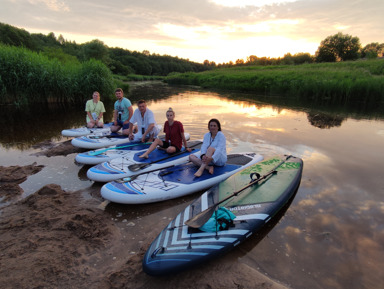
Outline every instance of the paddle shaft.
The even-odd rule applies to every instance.
[[[149,163],[137,164],[133,164],[129,166],[128,165],[128,169],[132,171],[136,171],[140,169],[142,169],[152,164],[160,162],[167,159],[171,158],[175,156],[180,155],[186,152],[187,151],[180,151],[180,152],[172,154],[168,156],[155,161]],[[192,148],[196,146],[201,144],[201,142],[198,143],[193,145],[188,148]]]
[[[265,179],[272,174],[276,172],[276,169],[288,160],[293,155],[289,155],[282,161],[271,170],[267,173],[257,179],[253,180],[249,184],[237,191],[227,197],[198,214],[192,218],[186,221],[185,224],[193,228],[198,228],[205,224],[210,217],[211,217],[213,212],[217,207],[217,206],[231,198],[238,195],[240,193],[264,179]]]
[[[134,175],[124,178],[123,178],[121,182],[127,182],[127,181],[129,182],[135,180],[138,176],[151,173],[157,171],[158,171],[169,168],[173,167],[176,165],[171,165],[169,166],[160,168],[144,172]],[[125,180],[125,179],[129,179],[130,180]]]

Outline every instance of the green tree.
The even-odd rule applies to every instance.
[[[374,42],[374,43],[367,44],[362,50],[361,53],[361,57],[373,58],[382,57],[384,52],[384,43],[379,44],[378,42]]]
[[[110,62],[109,59],[109,50],[107,46],[101,41],[97,39],[96,39],[82,45],[82,54],[83,60],[87,60],[94,59],[102,61],[104,64],[108,64]]]
[[[60,61],[62,63],[69,63],[80,64],[76,56],[70,55],[66,53],[61,49],[63,48],[47,47],[42,53],[42,54],[47,56],[50,59],[56,59]]]
[[[9,25],[7,24],[0,23],[0,43],[2,43],[13,46],[23,46],[29,49],[33,49],[35,48],[34,43],[29,32],[25,31],[24,29],[20,29]]]
[[[322,41],[321,42],[316,53],[316,62],[332,62],[339,61],[354,60],[359,58],[359,52],[361,48],[360,41],[358,37],[353,37],[350,35],[339,32],[335,35],[329,36]]]
[[[258,57],[254,55],[251,55],[247,57],[247,59],[246,64],[251,65],[256,64]]]

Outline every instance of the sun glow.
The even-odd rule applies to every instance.
[[[188,27],[166,23],[157,24],[158,33],[171,39],[170,41],[157,42],[157,46],[166,49],[170,52],[174,51],[179,57],[186,57],[177,53],[177,49],[183,49],[186,53],[189,59],[202,62],[206,59],[220,63],[232,61],[234,62],[238,59],[246,60],[247,56],[254,55],[261,57],[282,57],[288,52],[292,54],[303,52],[315,53],[319,43],[311,43],[303,39],[294,39],[284,36],[297,26],[302,24],[301,19],[280,19],[251,24],[238,24],[228,23],[223,26],[208,26]],[[169,46],[172,42],[172,47]]]

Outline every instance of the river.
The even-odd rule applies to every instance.
[[[267,157],[276,154],[292,154],[304,160],[304,170],[300,188],[288,209],[262,239],[255,238],[238,247],[232,254],[222,258],[217,262],[242,262],[278,281],[295,289],[316,288],[380,288],[384,282],[384,162],[384,111],[372,112],[334,108],[330,109],[301,106],[277,97],[271,99],[238,93],[224,93],[209,91],[195,87],[171,87],[161,84],[153,86],[134,86],[128,98],[134,102],[143,97],[161,125],[165,122],[165,111],[171,106],[176,113],[176,119],[182,122],[186,131],[190,133],[192,140],[201,139],[206,132],[209,119],[216,118],[221,121],[222,130],[226,137],[228,153],[247,151],[257,152]],[[55,157],[36,156],[43,141],[61,142],[67,140],[60,135],[62,129],[81,125],[85,119],[84,107],[70,109],[61,107],[26,113],[2,107],[2,119],[7,122],[0,137],[0,165],[5,166],[30,164],[34,162],[46,166],[42,171],[28,178],[21,186],[24,191],[22,198],[31,194],[46,184],[57,183],[66,191],[82,190],[91,197],[100,189],[99,185],[87,180],[85,173],[87,168],[74,163],[75,154]],[[156,204],[137,206],[108,205],[105,212],[120,220],[139,219],[139,226],[143,231],[134,233],[137,239],[153,228],[151,224],[157,220],[163,220],[160,224],[165,224],[179,212],[187,203],[196,198],[196,194],[189,197]],[[112,103],[105,106],[107,110],[106,119],[111,117]]]

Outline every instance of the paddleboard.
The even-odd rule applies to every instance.
[[[237,172],[262,160],[262,156],[255,153],[240,153],[238,154],[229,154],[226,165],[219,167],[214,167],[214,173],[210,174],[207,170],[198,178],[193,175],[199,168],[190,162],[147,173],[143,173],[105,184],[101,189],[101,194],[104,199],[117,203],[128,204],[139,204],[163,201],[183,196],[207,189],[224,180]]]
[[[77,154],[75,158],[76,162],[81,164],[94,165],[109,161],[116,158],[123,157],[128,157],[131,153],[133,151],[145,150],[149,148],[150,144],[136,141],[127,142],[113,147],[99,149],[81,153]],[[187,141],[191,138],[189,133],[184,133],[185,137]],[[163,140],[165,139],[165,135],[159,136],[159,138]]]
[[[147,172],[151,170],[158,169],[171,165],[177,165],[186,162],[190,154],[200,155],[200,148],[202,144],[202,141],[192,141],[188,143],[188,147],[192,148],[192,152],[185,151],[184,147],[179,153],[169,154],[163,150],[157,149],[150,153],[148,159],[138,157],[145,152],[143,151],[132,151],[124,157],[119,157],[92,167],[87,172],[87,177],[91,180],[99,182],[107,182],[119,179],[140,173]],[[143,167],[133,171],[132,166]]]
[[[158,236],[149,247],[143,259],[143,270],[149,275],[170,275],[191,268],[217,257],[229,251],[257,232],[293,197],[299,186],[303,167],[303,163],[300,158],[290,157],[285,162],[286,156],[276,156],[253,165],[235,174],[207,191],[185,208]],[[230,198],[218,206],[227,208],[235,217],[233,224],[227,225],[225,230],[203,231],[203,227],[197,228],[188,227],[185,222],[202,212],[210,212],[212,207],[216,209],[216,204],[226,198]],[[234,197],[230,197],[234,192],[240,192]],[[263,178],[251,173],[257,173],[261,176],[268,176]],[[252,175],[253,185],[250,185]],[[222,222],[218,223],[224,226]]]
[[[86,136],[91,134],[95,134],[110,133],[110,128],[113,124],[112,122],[110,123],[105,123],[103,128],[88,128],[84,126],[84,127],[75,128],[67,129],[62,130],[61,135],[67,137],[77,137]]]
[[[97,149],[112,146],[117,146],[126,143],[130,141],[128,136],[117,133],[112,133],[100,132],[102,133],[97,133],[86,136],[78,137],[71,140],[71,144],[76,147],[87,149]],[[162,125],[157,125],[161,132]]]

